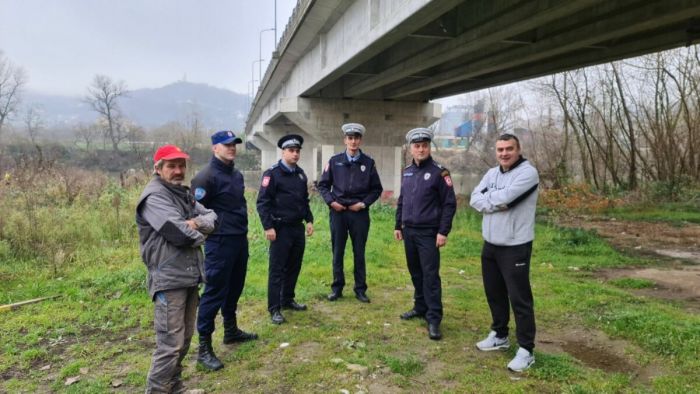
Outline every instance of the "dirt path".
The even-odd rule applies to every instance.
[[[549,329],[538,332],[537,348],[548,353],[566,353],[588,367],[601,370],[609,373],[613,372],[632,375],[634,385],[647,385],[656,376],[663,375],[664,371],[662,367],[654,363],[643,365],[636,361],[635,354],[642,353],[636,346],[625,340],[611,339],[602,331],[584,328],[577,328],[568,327],[560,329]]]
[[[655,283],[652,287],[629,290],[636,294],[664,299],[682,301],[691,311],[700,312],[700,225],[689,223],[677,227],[666,223],[627,221],[593,217],[574,217],[558,220],[556,224],[566,227],[574,227],[593,230],[606,239],[616,248],[635,254],[658,259],[659,265],[652,267],[641,267],[601,270],[597,275],[606,280],[629,278],[645,279]]]

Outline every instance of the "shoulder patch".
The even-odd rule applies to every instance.
[[[448,175],[444,175],[443,178],[445,182],[448,187],[452,187],[453,185],[452,179],[451,178],[448,172]]]
[[[450,174],[449,170],[445,169],[443,169],[440,176],[442,177],[449,176]]]
[[[203,199],[206,195],[206,191],[205,189],[201,187],[197,187],[194,192],[194,196],[197,201],[199,201]]]
[[[263,176],[261,184],[262,187],[267,187],[269,185],[271,177],[268,175],[264,176]]]

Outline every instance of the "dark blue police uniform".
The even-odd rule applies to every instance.
[[[295,288],[300,271],[305,247],[305,228],[303,222],[312,223],[313,217],[309,203],[309,195],[307,185],[308,178],[300,167],[288,168],[281,161],[264,171],[257,201],[257,208],[264,230],[274,228],[276,232],[276,240],[270,243],[269,256],[268,299],[268,308],[270,312],[276,311],[294,302]]]
[[[418,165],[414,162],[403,170],[402,175],[401,192],[398,200],[395,229],[402,231],[408,268],[414,288],[414,311],[419,315],[424,316],[429,323],[439,325],[443,314],[441,298],[440,259],[439,249],[436,245],[436,238],[438,233],[446,236],[450,233],[453,217],[456,211],[456,199],[449,171],[433,160],[431,156]]]
[[[192,180],[191,184],[196,200],[206,207],[215,211],[218,216],[218,226],[215,232],[208,237],[205,244],[206,258],[205,262],[206,284],[200,303],[197,324],[199,335],[211,335],[215,327],[214,320],[220,308],[224,321],[235,321],[238,301],[243,289],[246,275],[249,254],[247,237],[248,223],[246,201],[244,195],[244,179],[242,173],[234,168],[234,163],[226,164],[214,156],[210,161]]]
[[[354,158],[349,159],[346,151],[331,157],[321,176],[318,186],[318,191],[328,205],[335,202],[347,207],[360,202],[364,203],[365,208],[356,212],[347,209],[340,212],[330,209],[330,225],[333,254],[333,282],[331,286],[333,294],[341,295],[345,282],[343,264],[345,248],[349,232],[352,243],[354,262],[354,291],[358,294],[364,295],[367,288],[366,275],[365,249],[370,223],[369,206],[379,198],[383,190],[374,160],[360,150]]]

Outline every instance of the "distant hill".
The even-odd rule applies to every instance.
[[[248,109],[246,95],[236,93],[225,89],[213,87],[205,84],[180,81],[160,88],[152,89],[139,89],[130,91],[127,97],[121,99],[119,105],[122,112],[127,118],[144,127],[150,128],[159,126],[171,121],[182,121],[193,111],[197,111],[205,128],[210,129],[230,128],[238,131],[243,128]],[[42,107],[42,118],[48,127],[70,126],[79,122],[90,123],[96,119],[96,114],[81,97],[47,95],[27,92],[23,97],[23,105],[37,104]],[[20,115],[16,121],[20,120]]]

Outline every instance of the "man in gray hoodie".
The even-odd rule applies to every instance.
[[[185,175],[188,155],[173,145],[165,145],[157,150],[154,156],[154,176],[142,193],[136,206],[136,221],[139,233],[141,256],[148,269],[147,283],[149,294],[154,303],[155,315],[156,346],[147,380],[146,393],[180,393],[185,391],[181,381],[182,361],[187,353],[194,330],[196,311],[199,301],[198,286],[204,279],[202,246],[206,235],[214,230],[217,217],[213,210],[207,209],[195,201],[187,187],[182,185]]]
[[[496,155],[499,165],[489,170],[471,194],[470,206],[483,214],[482,231],[484,242],[481,257],[483,282],[492,317],[491,333],[486,338],[475,345],[481,351],[504,350],[509,348],[508,325],[511,304],[516,323],[516,336],[520,347],[508,366],[510,370],[518,372],[524,371],[534,363],[535,359],[533,354],[535,335],[534,303],[529,279],[530,261],[534,236],[534,224],[539,182],[538,171],[521,154],[521,147],[516,136],[509,134],[502,134],[496,142]]]

